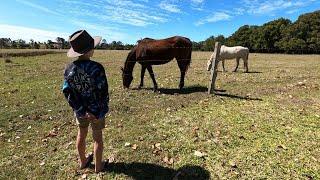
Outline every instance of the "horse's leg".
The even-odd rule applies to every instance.
[[[225,60],[222,60],[223,72],[226,72],[225,67]]]
[[[142,66],[141,71],[141,79],[140,84],[138,88],[141,89],[144,85],[144,79],[145,71],[147,67],[146,65],[140,65]]]
[[[243,58],[245,71],[246,73],[249,72],[248,67],[248,58]]]
[[[148,64],[147,69],[153,82],[154,86],[153,90],[156,92],[158,88],[157,82],[156,82],[153,70],[151,65],[149,65]]]
[[[239,64],[240,58],[236,58],[236,67],[234,71],[235,73],[237,71]]]
[[[177,60],[181,75],[180,78],[179,89],[181,90],[184,86],[185,73],[186,73],[188,67],[188,63],[187,63],[186,59],[181,59],[183,60]]]

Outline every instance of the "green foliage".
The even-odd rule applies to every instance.
[[[193,50],[199,50],[212,51],[215,43],[217,41],[229,46],[244,46],[249,48],[251,52],[283,53],[294,53],[298,54],[307,53],[320,53],[320,10],[312,13],[308,13],[300,16],[296,22],[292,23],[290,20],[282,18],[266,23],[261,26],[253,26],[245,25],[241,27],[233,34],[227,38],[222,37],[224,36],[219,36],[215,38],[212,36],[203,42],[203,47],[198,47]]]

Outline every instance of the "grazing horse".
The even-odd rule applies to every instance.
[[[124,88],[129,88],[130,85],[133,79],[132,73],[134,67],[137,61],[142,67],[141,70],[141,79],[140,83],[139,88],[142,88],[144,84],[144,78],[145,70],[147,69],[150,75],[154,85],[153,89],[155,92],[158,88],[153,72],[152,65],[160,65],[165,64],[176,58],[181,74],[179,86],[181,90],[184,86],[184,81],[185,75],[191,62],[192,47],[192,43],[188,38],[179,36],[175,36],[166,39],[156,40],[150,38],[146,38],[138,41],[138,43],[129,53],[125,62],[122,72],[123,84]]]
[[[249,49],[241,46],[229,47],[222,45],[220,50],[219,61],[222,61],[223,71],[227,71],[225,69],[225,60],[228,59],[236,59],[236,67],[234,71],[235,72],[237,71],[239,64],[240,58],[243,59],[244,62],[245,72],[248,72],[248,63]],[[214,53],[213,53],[208,61],[207,65],[207,69],[209,72],[212,66],[213,57]]]

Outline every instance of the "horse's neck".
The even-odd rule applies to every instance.
[[[136,60],[135,56],[135,52],[130,52],[130,53],[125,63],[124,70],[124,72],[128,74],[132,74],[134,66],[135,66]]]
[[[128,74],[132,74],[134,66],[135,66],[136,61],[129,61],[131,60],[127,61],[125,67],[124,68],[124,72]]]

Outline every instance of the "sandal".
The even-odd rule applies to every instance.
[[[93,160],[93,155],[94,157],[93,153],[92,153],[88,155],[87,160],[87,161],[84,167],[80,167],[80,169],[83,169],[88,168]]]

